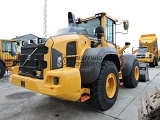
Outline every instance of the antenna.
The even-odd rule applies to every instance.
[[[43,13],[43,32],[45,38],[47,35],[47,0],[44,0],[44,4]]]

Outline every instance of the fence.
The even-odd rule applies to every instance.
[[[12,73],[11,71],[6,71],[4,75],[0,80],[1,81],[9,80],[9,78]]]

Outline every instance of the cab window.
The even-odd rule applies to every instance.
[[[78,27],[85,28],[87,31],[89,35],[95,35],[95,28],[98,26],[100,26],[100,19],[98,18],[94,18],[80,23],[77,23]]]
[[[148,52],[148,48],[146,47],[141,47],[141,49],[140,47],[138,51],[142,53],[144,53]]]
[[[115,35],[115,22],[109,18],[106,18],[106,41],[110,43],[114,43]]]
[[[16,42],[6,41],[2,41],[2,52],[11,52],[16,53]]]

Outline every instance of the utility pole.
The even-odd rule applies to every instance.
[[[44,35],[42,36],[46,37],[47,35],[47,0],[44,0],[44,4],[43,13],[43,33]]]

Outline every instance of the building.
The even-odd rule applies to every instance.
[[[28,40],[33,40],[39,38],[39,37],[30,33],[30,34],[23,35],[21,36],[17,36],[14,38],[11,39],[14,40],[20,43],[19,44],[17,47],[17,50],[19,53],[22,45],[22,41],[24,41],[24,43],[26,43],[31,42]]]

